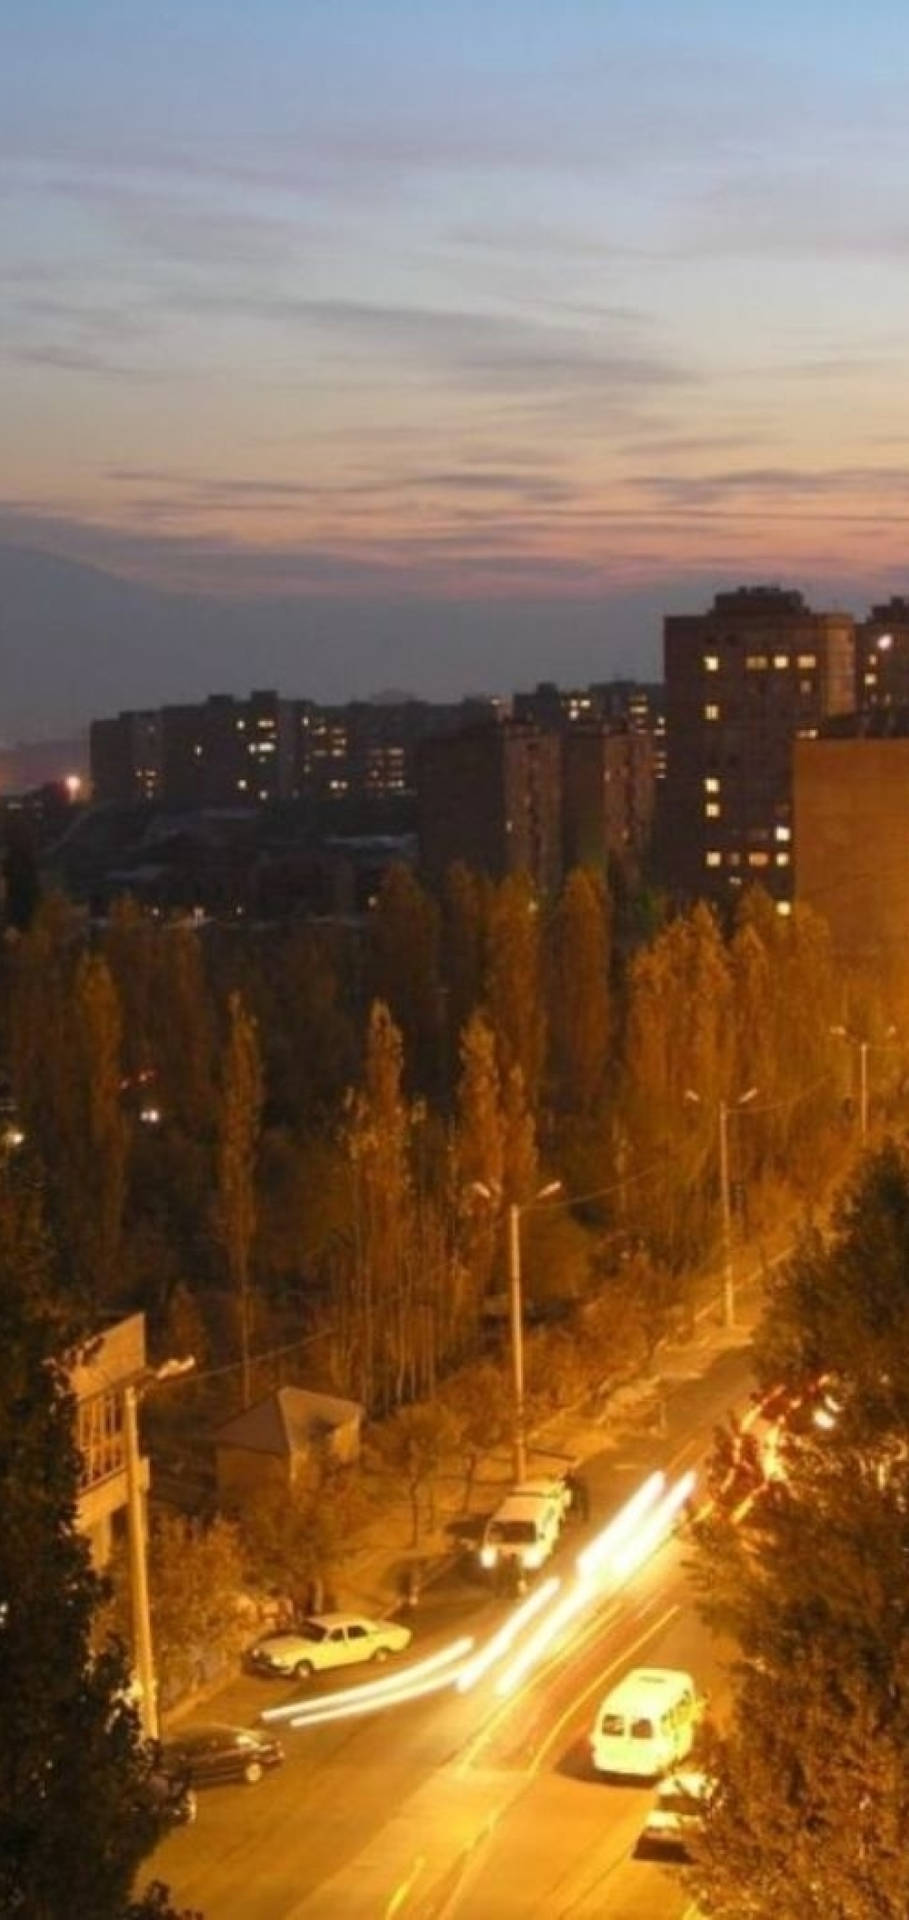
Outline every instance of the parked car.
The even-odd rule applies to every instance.
[[[635,1851],[641,1857],[662,1857],[683,1862],[690,1860],[690,1840],[702,1829],[705,1808],[714,1789],[712,1780],[703,1772],[693,1768],[671,1774],[660,1783],[653,1806],[648,1815]]]
[[[359,1616],[335,1612],[310,1616],[298,1630],[264,1636],[248,1651],[247,1664],[252,1671],[270,1676],[309,1678],[316,1673],[364,1662],[382,1662],[390,1656],[405,1651],[412,1639],[411,1628],[398,1622],[373,1620]]]
[[[187,1766],[182,1760],[171,1759],[162,1750],[149,1778],[149,1783],[153,1799],[169,1827],[190,1824],[195,1820],[197,1812],[196,1793],[190,1784]]]
[[[218,1723],[188,1728],[179,1736],[164,1743],[162,1753],[164,1769],[172,1776],[182,1775],[192,1788],[236,1781],[252,1785],[258,1783],[265,1771],[284,1762],[284,1750],[278,1741],[269,1735],[252,1729]]]

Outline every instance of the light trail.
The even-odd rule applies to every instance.
[[[576,1564],[578,1575],[588,1578],[602,1569],[603,1565],[645,1512],[654,1505],[666,1485],[666,1474],[658,1469],[642,1485],[613,1519],[578,1555]]]
[[[458,1672],[444,1671],[426,1677],[422,1682],[405,1684],[400,1691],[363,1699],[367,1689],[356,1689],[354,1695],[327,1697],[321,1710],[300,1712],[290,1720],[290,1726],[295,1729],[307,1728],[380,1711],[388,1707],[405,1705],[454,1686]],[[468,1649],[474,1644],[470,1639],[466,1644]]]
[[[463,1636],[424,1660],[376,1680],[363,1683],[358,1686],[310,1700],[302,1700],[264,1710],[258,1717],[265,1722],[290,1721],[294,1724],[302,1724],[323,1714],[326,1710],[351,1703],[365,1704],[378,1696],[380,1702],[389,1696],[396,1696],[412,1682],[420,1683],[430,1675],[437,1675],[440,1669],[449,1668],[469,1654],[475,1644],[472,1636]],[[455,1676],[447,1671],[439,1684],[452,1684]]]
[[[649,1514],[642,1531],[619,1549],[612,1562],[612,1570],[622,1580],[627,1579],[662,1543],[669,1533],[680,1510],[693,1493],[697,1479],[696,1470],[690,1469],[666,1494],[655,1511]]]
[[[599,1597],[604,1585],[626,1580],[669,1535],[676,1516],[695,1485],[696,1475],[693,1469],[683,1476],[654,1507],[654,1502],[666,1483],[663,1473],[654,1473],[608,1527],[578,1557],[578,1575],[574,1587],[560,1599],[500,1675],[495,1688],[500,1697],[510,1695],[575,1617]],[[644,1523],[639,1532],[632,1531],[641,1519]]]
[[[459,1691],[465,1692],[472,1688],[511,1647],[514,1641],[527,1625],[551,1600],[562,1584],[558,1577],[552,1576],[516,1608],[505,1623],[461,1670],[456,1682]]]

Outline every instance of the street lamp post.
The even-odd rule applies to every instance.
[[[181,1360],[169,1360],[157,1369],[147,1369],[137,1379],[126,1384],[123,1393],[125,1468],[127,1488],[127,1520],[133,1660],[140,1691],[140,1717],[145,1738],[157,1740],[159,1732],[159,1722],[148,1581],[146,1524],[142,1496],[138,1426],[138,1400],[146,1388],[193,1370],[196,1361],[191,1357]]]
[[[512,1377],[512,1428],[514,1484],[520,1485],[526,1477],[526,1427],[524,1365],[524,1337],[520,1221],[522,1213],[561,1190],[561,1181],[555,1180],[544,1185],[531,1201],[525,1203],[509,1202],[507,1208],[507,1228],[510,1342]],[[497,1192],[482,1182],[474,1181],[473,1189],[488,1199],[497,1198]]]
[[[730,1114],[736,1112],[748,1104],[757,1096],[758,1088],[752,1085],[732,1103],[720,1100],[718,1111],[719,1135],[719,1172],[722,1230],[723,1306],[723,1323],[729,1329],[735,1326],[735,1293],[732,1226],[731,1188],[729,1165],[729,1145],[728,1126]],[[686,1090],[685,1098],[697,1104],[701,1103],[699,1095],[692,1090]]]
[[[866,1038],[857,1038],[843,1025],[837,1025],[830,1029],[831,1033],[846,1040],[856,1046],[859,1054],[859,1113],[860,1139],[863,1147],[867,1144],[869,1128],[869,1054],[873,1044]],[[896,1027],[892,1025],[887,1028],[882,1045],[886,1048],[896,1035]]]

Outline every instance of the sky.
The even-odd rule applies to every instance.
[[[525,676],[597,677],[589,643],[557,647],[559,632],[591,632],[615,605],[643,609],[615,668],[658,667],[658,609],[705,604],[715,586],[761,578],[802,586],[817,605],[866,605],[909,585],[905,555],[909,454],[909,10],[900,0],[816,1],[531,0],[202,0],[10,0],[0,64],[0,419],[0,610],[4,545],[89,564],[147,587],[261,608],[264,633],[276,602],[329,607],[335,674],[359,695],[383,667],[362,637],[400,606],[429,636],[412,663],[425,693],[496,680],[498,636],[534,633]],[[286,693],[321,693],[279,649],[266,657]],[[198,671],[219,685],[215,641]],[[458,653],[457,610],[472,638]],[[127,670],[110,691],[129,703]]]

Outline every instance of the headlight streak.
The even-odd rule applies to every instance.
[[[518,1635],[554,1596],[561,1585],[559,1577],[551,1576],[515,1609],[503,1625],[462,1669],[456,1682],[459,1691],[465,1692],[472,1688],[509,1649]]]
[[[692,1495],[697,1479],[695,1469],[690,1469],[666,1494],[655,1511],[649,1514],[642,1530],[618,1551],[612,1562],[612,1571],[622,1580],[626,1580],[661,1543],[669,1533],[680,1509]]]
[[[653,1506],[665,1487],[666,1477],[664,1471],[656,1470],[642,1485],[613,1519],[578,1555],[576,1565],[579,1576],[586,1577],[598,1572],[614,1551],[649,1508]]]
[[[286,1721],[297,1730],[403,1705],[453,1687],[465,1694],[509,1653],[515,1641],[546,1608],[545,1616],[497,1677],[496,1690],[500,1697],[509,1696],[573,1619],[607,1590],[624,1583],[670,1534],[680,1509],[693,1493],[697,1477],[693,1468],[665,1492],[666,1476],[661,1470],[652,1474],[607,1525],[577,1556],[575,1582],[563,1593],[559,1576],[552,1575],[510,1613],[505,1622],[475,1654],[473,1636],[464,1636],[410,1667],[343,1691],[264,1710],[259,1717],[264,1722]]]
[[[287,1720],[301,1725],[333,1708],[359,1702],[366,1711],[366,1704],[377,1696],[382,1700],[392,1695],[396,1696],[413,1682],[421,1682],[429,1675],[437,1675],[440,1669],[450,1667],[470,1653],[475,1644],[473,1636],[463,1636],[437,1652],[410,1666],[376,1680],[312,1700],[302,1700],[263,1710],[259,1717],[264,1722]],[[455,1676],[447,1671],[439,1684],[451,1684]]]
[[[578,1555],[576,1584],[557,1603],[497,1679],[496,1690],[501,1697],[511,1694],[571,1620],[597,1598],[602,1588],[617,1577],[623,1579],[653,1551],[669,1531],[676,1512],[688,1496],[696,1478],[693,1472],[687,1475],[650,1511],[665,1485],[665,1474],[656,1471],[605,1529]],[[643,1517],[645,1523],[640,1533],[628,1540],[628,1536]]]
[[[298,1713],[290,1722],[292,1728],[301,1729],[380,1711],[384,1708],[401,1706],[454,1686],[458,1672],[445,1671],[427,1677],[422,1682],[406,1684],[397,1691],[365,1698],[366,1688],[355,1690],[356,1697],[338,1695],[326,1698],[322,1711]],[[347,1705],[337,1704],[346,1697]],[[467,1643],[468,1647],[473,1645],[472,1640]]]

